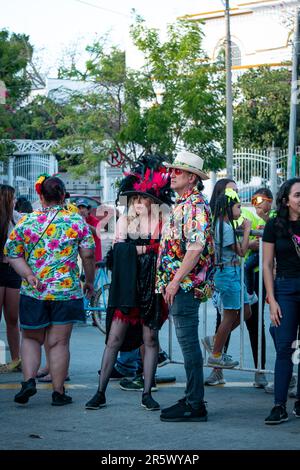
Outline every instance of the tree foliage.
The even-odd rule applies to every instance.
[[[274,143],[275,147],[286,148],[288,144],[290,101],[291,73],[289,69],[285,68],[273,69],[265,66],[250,70],[239,77],[236,86],[236,92],[237,96],[234,111],[234,133],[236,146],[247,147],[267,148]]]
[[[201,155],[204,159],[206,169],[217,169],[223,165],[224,115],[224,88],[215,67],[209,64],[206,56],[202,48],[202,24],[184,19],[168,26],[166,39],[162,41],[157,30],[147,28],[143,19],[137,16],[135,24],[131,27],[131,35],[136,46],[144,54],[145,64],[139,75],[129,82],[126,88],[126,98],[125,107],[127,120],[121,135],[125,142],[135,148],[142,148],[144,152],[164,154],[170,157],[175,156],[176,150],[182,146]]]
[[[4,84],[6,91],[5,102],[0,104],[0,140],[5,139],[11,139],[16,138],[15,125],[16,113],[20,106],[29,95],[31,88],[31,83],[27,76],[26,71],[27,65],[31,59],[33,49],[29,42],[29,37],[23,34],[11,34],[6,30],[0,30],[0,81]],[[0,154],[3,158],[8,152],[8,149],[5,143],[1,142]]]
[[[216,68],[208,64],[207,59],[201,47],[203,34],[200,23],[181,20],[169,26],[166,40],[162,42],[156,29],[148,29],[142,19],[137,17],[131,31],[134,43],[145,56],[145,66],[139,71],[130,70],[126,65],[124,52],[115,47],[107,49],[104,41],[97,41],[86,49],[90,56],[84,70],[79,70],[73,60],[69,61],[69,66],[61,66],[59,70],[59,78],[77,80],[80,84],[85,83],[85,89],[78,88],[75,92],[70,93],[64,102],[54,99],[54,106],[60,106],[59,112],[49,111],[50,103],[44,100],[43,105],[46,109],[42,112],[35,103],[31,105],[32,136],[38,132],[45,133],[45,138],[50,137],[52,129],[50,122],[55,122],[62,157],[65,165],[70,166],[79,174],[94,168],[99,161],[107,158],[112,150],[121,149],[128,164],[132,164],[143,153],[159,153],[171,159],[179,148],[184,147],[199,154],[205,159],[205,169],[217,169],[224,165],[224,159],[222,149],[224,137],[224,87]],[[70,150],[75,147],[81,152],[78,158]],[[46,126],[41,125],[41,119],[45,119]],[[25,129],[30,130],[30,122]]]

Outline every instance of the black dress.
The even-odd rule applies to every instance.
[[[141,238],[133,239],[128,237],[125,242],[115,244],[113,248],[112,257],[112,279],[108,303],[107,322],[107,341],[111,325],[113,319],[119,319],[130,324],[121,351],[129,351],[137,348],[143,343],[142,336],[142,326],[145,325],[152,329],[160,329],[168,314],[166,305],[163,300],[162,295],[155,293],[156,266],[159,241],[149,238]],[[146,253],[141,255],[137,255],[136,246],[147,246]]]

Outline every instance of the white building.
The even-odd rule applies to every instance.
[[[296,7],[300,4],[300,0],[273,0],[253,1],[245,2],[230,2],[230,22],[232,46],[232,60],[233,70],[241,71],[262,65],[276,67],[291,63],[293,30]],[[205,35],[203,41],[203,48],[213,63],[216,59],[226,39],[224,9],[186,15],[193,21],[203,21]]]

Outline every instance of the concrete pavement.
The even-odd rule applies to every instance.
[[[278,426],[265,426],[264,420],[273,405],[273,397],[262,390],[252,387],[254,373],[235,371],[225,371],[226,385],[221,387],[206,387],[206,397],[209,415],[207,423],[168,423],[159,421],[159,412],[148,412],[140,406],[141,392],[126,392],[121,390],[117,382],[110,382],[107,392],[107,407],[96,411],[85,411],[84,404],[95,392],[97,384],[97,373],[104,344],[104,336],[95,328],[90,325],[74,328],[71,345],[71,365],[70,370],[71,382],[66,386],[75,403],[64,407],[54,407],[50,406],[51,394],[51,386],[40,384],[37,395],[31,398],[28,405],[18,405],[12,401],[23,375],[17,373],[0,375],[0,450],[8,450],[133,450],[143,449],[152,450],[174,450],[178,449],[193,450],[252,450],[275,449],[300,450],[300,419],[296,419],[291,413],[294,400],[289,399],[288,408],[290,420]],[[183,396],[185,375],[183,365],[169,364],[158,370],[158,375],[174,374],[177,378],[176,383],[160,386],[154,398],[160,403],[162,408],[173,404]],[[273,347],[268,335],[268,368],[273,368],[274,354]],[[231,352],[235,358],[238,351],[238,331],[231,338]],[[167,348],[168,329],[165,325],[160,335],[162,347]],[[214,310],[209,308],[209,329],[213,329],[215,318]],[[248,341],[246,341],[246,362],[252,367],[252,361]],[[180,349],[174,337],[174,355],[176,359],[181,359]],[[0,340],[5,338],[4,326],[1,322]],[[205,376],[209,374],[211,369],[205,368]]]

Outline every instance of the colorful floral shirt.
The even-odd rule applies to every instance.
[[[61,300],[78,299],[83,297],[79,279],[79,269],[77,264],[78,250],[82,248],[94,249],[95,245],[90,229],[79,214],[72,213],[60,206],[54,206],[27,214],[21,219],[10,234],[5,249],[6,256],[13,258],[24,257],[36,277],[40,280],[42,287],[39,291],[35,289],[23,279],[21,290],[21,294],[41,300]]]
[[[172,280],[176,272],[180,267],[184,257],[188,249],[193,249],[193,244],[197,243],[197,249],[200,244],[203,248],[199,261],[192,271],[181,281],[180,286],[186,293],[194,288],[195,297],[204,298],[201,291],[207,278],[207,274],[214,262],[214,246],[212,234],[210,206],[200,191],[195,188],[177,199],[176,203],[171,214],[169,222],[165,224],[160,245],[160,249],[158,261],[158,269],[156,287],[158,292],[162,292]]]

